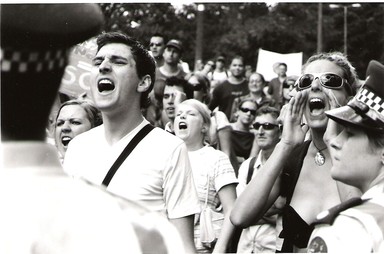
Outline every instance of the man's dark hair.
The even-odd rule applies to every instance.
[[[136,70],[139,78],[142,78],[146,75],[150,75],[151,79],[151,83],[150,88],[146,91],[142,93],[140,103],[140,108],[146,108],[149,104],[149,94],[153,88],[155,80],[156,63],[154,59],[140,42],[122,33],[118,32],[110,32],[108,33],[104,33],[98,36],[97,41],[98,51],[104,46],[108,44],[115,43],[121,43],[126,45],[130,47],[133,58],[136,63]]]
[[[186,95],[186,99],[192,99],[194,91],[192,85],[188,83],[189,82],[185,79],[176,77],[170,77],[165,80],[165,86],[173,86],[182,87],[184,92]]]
[[[281,63],[280,62],[278,66],[284,66],[286,70],[287,68],[287,64],[282,62]]]

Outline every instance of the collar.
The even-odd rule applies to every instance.
[[[257,157],[254,168],[257,169],[262,166],[262,162],[261,159],[262,155],[262,151],[260,151]]]
[[[362,199],[370,199],[378,196],[383,194],[384,192],[384,182],[382,182],[380,183],[375,185],[368,190],[362,195]]]

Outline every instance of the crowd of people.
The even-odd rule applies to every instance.
[[[269,81],[246,65],[242,56],[236,55],[229,61],[222,55],[197,64],[192,72],[182,60],[183,44],[181,40],[156,33],[150,38],[148,47],[123,32],[101,32],[104,17],[96,4],[51,4],[47,5],[5,5],[1,11],[2,49],[1,70],[1,104],[2,110],[1,133],[4,171],[1,178],[3,209],[0,246],[1,253],[206,253],[341,252],[384,252],[384,65],[374,60],[369,63],[364,82],[358,79],[355,69],[346,56],[339,52],[325,52],[314,54],[303,64],[301,77],[287,76],[288,65],[283,62],[275,63],[276,78]],[[97,50],[92,62],[90,96],[66,99],[54,113],[53,123],[47,124],[68,58],[65,52],[71,47],[97,34]],[[213,234],[213,239],[207,240],[208,231]],[[61,15],[52,15],[60,10]]]

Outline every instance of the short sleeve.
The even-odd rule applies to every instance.
[[[359,221],[353,218],[346,216],[340,215],[335,221],[333,225],[320,225],[315,228],[310,238],[308,248],[308,252],[315,252],[338,253],[368,253],[372,252],[372,241],[369,236],[364,227]]]
[[[217,192],[223,187],[229,184],[237,184],[238,182],[233,168],[227,155],[221,151],[217,151],[220,155],[215,165],[215,186],[214,186]]]
[[[238,196],[243,192],[246,187],[247,183],[246,182],[249,169],[250,160],[253,158],[248,158],[248,159],[244,161],[241,165],[239,169],[238,178],[238,182],[239,182],[236,188],[237,196]]]
[[[228,119],[224,112],[218,110],[218,111],[215,112],[216,128],[217,132],[218,131],[227,127],[230,127],[230,124]]]
[[[200,213],[200,205],[194,181],[191,167],[186,146],[183,142],[175,150],[166,167],[167,169],[164,178],[163,189],[164,187],[164,197],[167,209],[168,216],[170,219],[179,218],[194,214]]]

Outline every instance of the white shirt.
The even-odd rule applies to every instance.
[[[161,212],[171,219],[184,217],[201,212],[198,200],[186,147],[183,141],[159,128],[155,128],[141,141],[126,159],[117,171],[106,190],[120,196],[138,202],[152,211]],[[141,124],[112,146],[108,144],[104,135],[104,124],[79,135],[71,141],[65,156],[64,167],[69,174],[76,177],[82,177],[100,186],[110,168],[122,151],[130,141],[149,121],[143,120]]]

